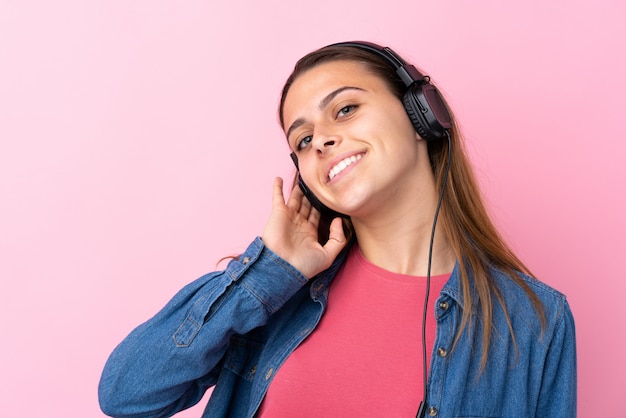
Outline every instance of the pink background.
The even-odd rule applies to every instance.
[[[290,177],[293,171],[275,114],[279,91],[295,60],[312,49],[335,41],[365,39],[387,44],[429,72],[445,92],[462,125],[491,211],[515,249],[541,279],[567,294],[577,322],[579,362],[579,416],[626,416],[623,396],[626,389],[626,338],[623,303],[626,292],[625,190],[626,30],[623,1],[480,1],[320,0],[299,3],[278,1],[219,1],[1,0],[0,11],[0,323],[4,338],[0,348],[0,415],[4,417],[99,417],[96,389],[103,363],[114,346],[136,325],[151,316],[185,283],[214,268],[221,257],[241,251],[263,226],[269,212],[272,177]],[[200,416],[202,405],[180,415]]]

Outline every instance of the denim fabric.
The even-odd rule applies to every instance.
[[[187,285],[154,317],[138,327],[113,351],[104,369],[99,386],[100,406],[107,415],[118,417],[167,417],[198,402],[209,387],[215,386],[203,417],[254,417],[277,370],[290,353],[315,329],[326,307],[329,285],[346,257],[347,248],[329,269],[309,281],[290,265],[273,253],[257,238],[237,260],[232,260],[224,271],[211,273]],[[453,345],[463,309],[476,309],[464,304],[459,285],[459,275],[456,267],[436,303],[437,332],[430,369],[426,415],[442,417],[574,417],[576,413],[576,358],[574,321],[565,296],[530,277],[523,278],[544,304],[547,326],[543,331],[525,292],[495,268],[492,274],[504,297],[515,334],[515,346],[501,307],[495,303],[489,361],[481,374],[480,367],[482,327],[479,320],[467,327],[457,344]]]

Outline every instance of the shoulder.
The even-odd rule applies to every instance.
[[[541,301],[552,303],[560,303],[566,300],[566,296],[562,293],[554,288],[536,278],[517,271],[517,276]],[[504,292],[518,293],[520,292],[525,293],[523,287],[518,284],[505,272],[495,267],[490,267],[490,276]]]
[[[490,275],[500,292],[505,304],[507,311],[512,318],[517,316],[524,317],[536,312],[530,292],[536,296],[542,307],[548,329],[557,327],[565,321],[568,322],[573,322],[571,311],[565,295],[561,292],[534,277],[518,272],[517,275],[519,282],[510,277],[508,274],[497,268],[491,266]]]

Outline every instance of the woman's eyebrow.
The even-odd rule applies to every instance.
[[[364,91],[364,89],[358,87],[350,86],[343,86],[331,92],[323,98],[320,102],[318,106],[320,110],[324,110],[329,104],[336,96],[344,91],[349,90],[353,90]],[[287,131],[286,136],[288,139],[293,130],[294,130],[306,122],[304,118],[297,118],[291,125]]]
[[[327,107],[330,102],[339,94],[346,90],[355,90],[364,91],[364,89],[358,87],[350,86],[345,86],[337,89],[333,91],[326,96],[320,101],[319,106],[320,110],[322,110]]]

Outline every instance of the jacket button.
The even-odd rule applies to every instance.
[[[265,379],[265,380],[269,380],[273,373],[273,368],[270,368],[266,374]]]
[[[248,263],[250,261],[250,257],[244,257],[242,261],[242,262],[244,265]]]
[[[437,353],[439,357],[443,357],[442,358],[447,356],[447,350],[445,348],[441,347],[440,346],[437,350]]]
[[[448,302],[444,301],[442,301],[443,302],[440,302],[439,306],[442,310],[446,310],[450,307],[449,306]]]
[[[428,410],[428,415],[432,417],[437,416],[438,412],[438,410],[434,407],[430,406]]]

